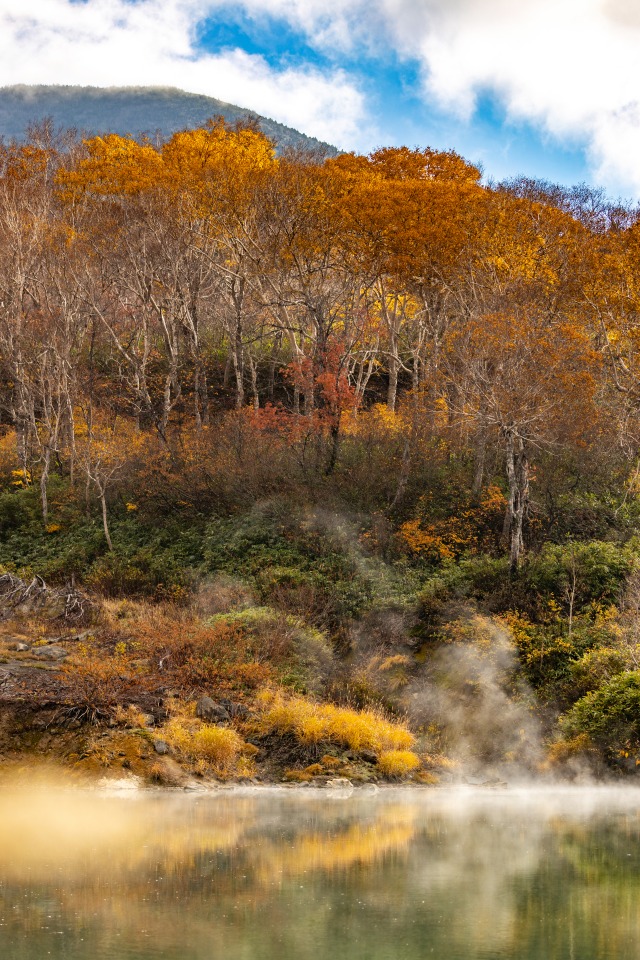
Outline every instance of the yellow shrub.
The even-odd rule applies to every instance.
[[[246,758],[245,744],[241,737],[232,729],[210,725],[195,719],[191,720],[184,717],[175,717],[162,729],[162,736],[184,759],[209,766],[218,776],[246,775],[251,772],[251,762]]]
[[[141,728],[146,726],[146,715],[137,705],[131,704],[126,708],[119,704],[114,711],[114,718],[117,723],[130,728]]]
[[[337,758],[330,755],[324,755],[320,761],[323,767],[331,769],[335,769],[341,765],[341,761]]]
[[[285,779],[290,782],[308,783],[312,780],[313,776],[312,774],[305,770],[291,769],[287,769],[284,773]]]
[[[292,733],[303,743],[332,742],[358,752],[369,751],[378,754],[384,751],[405,750],[412,746],[415,739],[409,730],[399,724],[391,722],[379,714],[372,711],[358,711],[329,704],[319,704],[301,697],[285,697],[281,694],[266,693],[257,699],[262,706],[262,715],[257,723],[259,732],[265,734],[273,732]]]
[[[452,759],[442,754],[424,754],[422,757],[422,764],[429,769],[452,770],[458,767],[458,761]]]
[[[325,771],[321,763],[316,763],[312,764],[305,769],[305,773],[314,776],[322,775]]]
[[[399,777],[404,776],[417,769],[420,765],[420,760],[413,752],[406,750],[392,750],[381,753],[378,761],[378,767],[385,776],[394,777]]]
[[[326,727],[326,721],[322,717],[311,714],[305,717],[301,717],[298,726],[298,734],[301,741],[306,744],[318,743],[325,739],[327,734]]]
[[[422,784],[431,786],[439,783],[439,777],[435,774],[429,771],[420,771],[415,775],[414,780]]]
[[[380,715],[372,711],[359,712],[345,708],[337,708],[330,705],[324,709],[328,712],[327,721],[331,739],[343,744],[356,751],[368,750],[377,753],[387,750],[407,749],[416,741],[412,733],[400,724],[390,722]]]

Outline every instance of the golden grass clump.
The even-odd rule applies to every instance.
[[[196,764],[200,773],[210,770],[219,777],[250,776],[253,772],[253,763],[247,755],[246,744],[235,730],[204,723],[198,719],[185,716],[174,716],[162,730],[162,736],[173,748],[176,752],[186,760]]]
[[[331,770],[334,770],[340,766],[341,766],[341,761],[337,758],[333,756],[329,755],[325,755],[321,758],[320,762],[324,768],[327,768]]]
[[[286,769],[284,773],[285,780],[290,782],[307,783],[313,779],[313,775],[306,770],[292,769]]]
[[[119,704],[115,709],[114,714],[114,719],[118,724],[132,729],[139,728],[144,728],[147,724],[147,714],[134,704],[130,704],[127,708]]]
[[[357,752],[367,751],[378,754],[388,751],[408,750],[415,742],[414,736],[406,727],[388,720],[381,715],[372,711],[358,711],[329,704],[319,704],[301,697],[286,697],[280,693],[266,692],[257,699],[263,711],[257,723],[259,733],[293,733],[301,743],[309,745],[324,742],[333,742]]]
[[[431,753],[426,753],[422,755],[422,762],[424,767],[428,769],[449,771],[456,769],[459,765],[459,761],[446,756],[442,754]]]
[[[394,778],[405,776],[419,768],[420,764],[420,760],[416,754],[407,750],[390,750],[382,752],[378,759],[378,768],[385,776]]]

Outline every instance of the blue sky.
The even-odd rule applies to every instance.
[[[483,168],[486,177],[501,178],[523,175],[569,184],[591,180],[585,153],[585,142],[575,137],[566,138],[550,135],[541,124],[510,118],[500,98],[488,90],[481,94],[471,115],[463,118],[424,93],[419,61],[400,57],[391,49],[339,51],[318,51],[308,40],[307,36],[281,17],[265,15],[253,16],[237,8],[222,8],[198,26],[198,46],[211,54],[239,48],[253,55],[260,55],[276,70],[284,64],[298,67],[312,64],[317,69],[331,70],[336,65],[347,72],[365,96],[368,112],[377,122],[358,147],[361,152],[389,144],[454,149]]]
[[[454,149],[483,167],[486,176],[499,179],[520,174],[569,184],[584,181],[624,196],[640,197],[640,7],[638,0],[331,0],[323,0],[82,0],[0,0],[0,84],[29,83],[89,84],[102,86],[170,85],[240,104],[344,148],[366,152],[386,143]]]

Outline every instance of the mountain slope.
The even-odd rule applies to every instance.
[[[56,127],[73,128],[86,135],[110,132],[137,136],[144,133],[152,136],[157,133],[167,136],[181,129],[201,126],[211,117],[222,116],[230,123],[254,115],[249,110],[210,97],[189,93],[172,87],[121,87],[37,86],[17,85],[0,88],[0,137],[22,139],[30,125],[50,117]],[[275,141],[281,150],[287,147],[321,149],[332,156],[338,152],[336,148],[268,118],[257,117],[261,130]]]

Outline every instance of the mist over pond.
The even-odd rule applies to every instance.
[[[118,796],[53,788],[31,791],[5,789],[0,804],[0,950],[12,960],[52,957],[67,960],[201,960],[216,956],[228,960],[344,957],[350,960],[432,957],[447,960],[486,958],[625,960],[640,953],[640,791],[607,787],[503,790],[391,790],[336,798],[322,790],[223,791],[195,796],[138,793]]]

